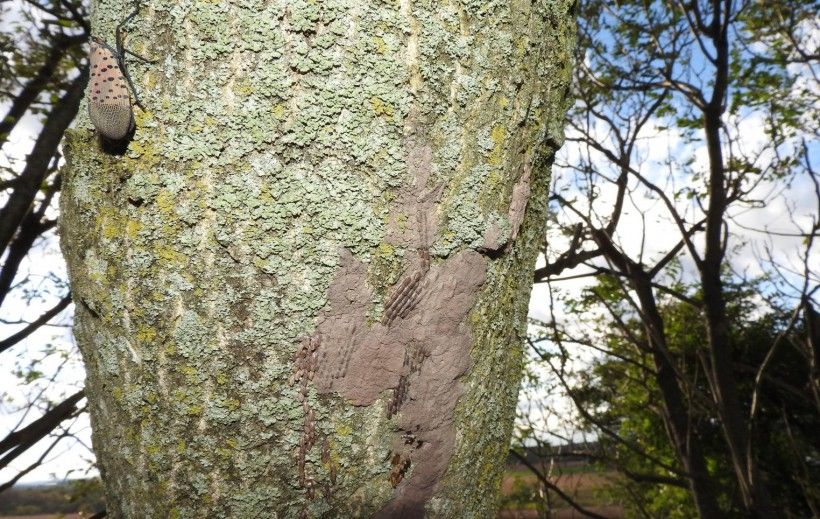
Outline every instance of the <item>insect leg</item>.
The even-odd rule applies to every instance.
[[[156,59],[152,60],[144,57],[127,49],[122,48],[122,53],[131,55],[132,56],[146,63],[153,64],[158,62],[160,61]]]
[[[123,58],[120,56],[118,59],[119,63],[123,76],[126,80],[134,97],[135,104],[142,110],[145,111],[144,107],[140,101],[135,87],[131,78],[125,66]]]
[[[135,87],[126,66],[124,57],[125,53],[130,54],[139,58],[148,63],[155,63],[156,61],[152,61],[146,60],[130,51],[124,49],[123,53],[119,54],[118,57],[120,68],[129,86],[131,91],[133,94],[135,103],[141,110],[145,111],[144,107],[140,101]]]
[[[127,16],[116,28],[116,51],[119,56],[124,56],[124,54],[128,54],[146,63],[155,63],[159,60],[152,60],[144,57],[128,49],[124,48],[122,33],[122,30],[125,25],[139,13],[140,9],[140,4],[138,0],[135,4],[135,10]]]
[[[124,48],[123,42],[122,31],[123,27],[139,13],[140,9],[140,2],[136,0],[134,11],[127,16],[124,20],[117,25],[115,33],[116,35],[116,46],[118,63],[123,75],[128,83],[130,89],[134,96],[135,103],[141,110],[145,111],[144,107],[140,101],[136,90],[125,63],[125,54],[129,54],[147,63],[154,63],[155,61],[149,60],[131,51]]]
[[[118,24],[115,31],[116,39],[116,48],[118,55],[122,56],[124,49],[122,39],[122,28],[139,13],[140,5],[139,0],[135,1],[135,6],[134,11]]]

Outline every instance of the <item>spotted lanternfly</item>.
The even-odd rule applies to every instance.
[[[91,37],[90,52],[90,73],[88,105],[90,120],[103,137],[113,140],[120,140],[126,137],[134,125],[134,120],[129,89],[134,92],[135,104],[143,109],[126,69],[123,55],[127,53],[146,62],[150,61],[123,48],[121,33],[122,26],[137,15],[139,8],[139,4],[135,10],[116,28],[117,48],[113,48],[97,37]]]
[[[134,123],[131,100],[119,54],[99,38],[91,37],[89,97],[89,114],[91,121],[95,127],[104,137],[115,140],[123,139],[130,131]]]

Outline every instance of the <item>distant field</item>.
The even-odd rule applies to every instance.
[[[594,506],[586,507],[586,509],[609,519],[620,519],[624,517],[622,506],[614,505],[609,506]],[[537,510],[514,511],[506,510],[499,513],[498,519],[535,519],[542,517]],[[588,517],[570,508],[563,508],[551,511],[550,519],[582,519]]]
[[[11,488],[0,494],[0,518],[7,519],[54,519],[58,518],[73,519],[80,519],[90,517],[95,512],[104,509],[104,501],[101,488],[97,480],[72,480],[60,483],[41,485],[22,485]]]
[[[498,519],[526,519],[544,517],[538,513],[549,511],[550,519],[562,519],[585,517],[552,492],[549,498],[549,505],[545,498],[539,494],[539,481],[527,468],[515,467],[507,470],[502,485],[503,505]],[[610,519],[620,519],[624,517],[623,507],[615,503],[609,502],[603,492],[613,481],[615,474],[595,471],[588,465],[561,468],[561,475],[549,479],[578,504],[587,509]]]

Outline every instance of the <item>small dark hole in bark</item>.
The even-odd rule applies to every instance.
[[[506,251],[506,242],[502,246],[497,249],[481,248],[477,251],[483,255],[493,260],[496,260],[502,257]]]

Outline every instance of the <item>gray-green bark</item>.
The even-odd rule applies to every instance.
[[[137,131],[124,156],[103,154],[86,122],[69,135],[62,207],[62,240],[77,308],[75,333],[86,362],[94,440],[112,517],[333,517],[385,516],[492,517],[513,418],[522,361],[522,340],[533,264],[543,229],[550,156],[561,141],[574,35],[569,1],[391,1],[340,0],[232,2],[147,2],[130,27],[127,47],[161,59],[156,65],[129,64],[147,112],[136,111]],[[128,3],[108,2],[95,6],[94,32],[108,37]]]

